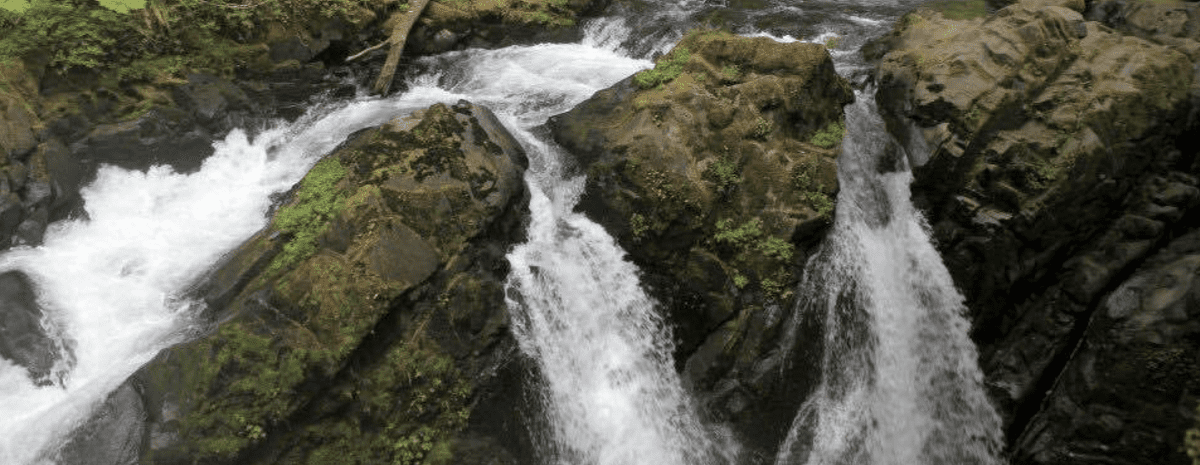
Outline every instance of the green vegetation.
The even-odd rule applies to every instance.
[[[815,132],[810,139],[811,143],[823,148],[832,148],[841,142],[844,135],[845,127],[841,121],[836,121],[831,123],[824,128]]]
[[[756,120],[752,136],[757,139],[763,139],[773,131],[774,127],[772,122],[760,116]]]
[[[821,182],[817,180],[814,171],[816,167],[810,162],[802,162],[793,167],[791,171],[792,187],[798,191],[802,197],[819,216],[827,219],[831,218],[834,207],[833,199],[825,193],[826,188]]]
[[[432,348],[424,348],[420,337],[414,341],[391,348],[384,360],[350,385],[334,391],[335,398],[352,404],[355,415],[331,418],[309,430],[311,437],[307,442],[320,445],[310,452],[305,463],[315,465],[350,463],[383,463],[405,465],[451,463],[450,437],[465,427],[470,416],[471,384],[457,371],[451,358]]]
[[[670,82],[676,78],[682,73],[684,65],[690,60],[691,54],[687,48],[681,47],[671,51],[667,56],[660,58],[653,69],[643,71],[636,74],[633,81],[642,89],[651,89]]]
[[[636,241],[640,241],[649,230],[650,225],[647,219],[642,215],[638,213],[633,213],[630,219],[630,226],[631,234],[635,242]]]
[[[723,156],[714,162],[708,165],[704,172],[704,177],[716,184],[718,192],[726,192],[741,182],[740,168],[737,162],[728,156]]]
[[[267,270],[266,275],[270,275],[287,268],[312,255],[317,249],[317,236],[324,231],[333,217],[341,208],[344,202],[345,194],[335,185],[347,174],[346,170],[336,158],[326,158],[313,167],[303,180],[293,203],[280,209],[275,218],[274,226],[280,231],[291,233],[292,237]]]
[[[779,297],[784,293],[783,284],[789,278],[786,268],[794,257],[795,249],[790,242],[765,232],[761,220],[757,218],[753,218],[735,227],[731,219],[726,218],[717,222],[713,242],[732,251],[734,255],[733,262],[738,268],[753,269],[760,278],[759,283],[770,299]],[[732,278],[739,289],[750,283],[749,279],[740,272],[734,271]]]
[[[22,58],[47,61],[48,68],[62,74],[72,69],[87,69],[107,74],[100,79],[161,81],[163,74],[189,69],[201,69],[227,75],[235,68],[247,64],[250,55],[264,51],[250,46],[265,39],[273,29],[268,25],[299,26],[321,18],[348,17],[359,7],[385,8],[397,4],[396,0],[373,2],[369,0],[259,0],[252,2],[233,0],[105,0],[96,3],[88,0],[4,0],[0,14],[0,61]],[[162,69],[164,63],[174,64],[173,69]]]
[[[1200,404],[1196,409],[1196,419],[1193,428],[1188,429],[1185,433],[1184,445],[1187,455],[1192,459],[1192,465],[1200,465]]]

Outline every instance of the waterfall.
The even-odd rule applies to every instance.
[[[87,419],[89,413],[130,375],[161,350],[193,334],[194,316],[202,304],[189,296],[188,291],[220,257],[266,225],[272,194],[286,191],[303,176],[309,167],[353,132],[440,101],[441,94],[420,91],[395,100],[360,99],[350,102],[318,104],[293,124],[279,123],[251,138],[243,130],[235,130],[213,145],[213,153],[195,173],[181,174],[164,165],[142,171],[103,166],[82,193],[86,216],[52,224],[42,246],[16,248],[0,254],[0,272],[20,270],[35,283],[47,322],[72,350],[75,363],[62,367],[62,385],[40,386],[31,381],[23,369],[0,359],[0,464],[54,463],[63,438]]]
[[[530,221],[527,240],[507,255],[512,269],[506,293],[513,330],[522,352],[535,363],[542,429],[533,433],[544,463],[558,465],[705,465],[747,462],[724,426],[704,422],[674,367],[671,332],[638,280],[638,271],[604,229],[573,210],[586,180],[568,175],[568,155],[546,138],[543,122],[652,63],[644,58],[667,50],[700,16],[740,8],[703,0],[653,3],[587,25],[581,44],[548,44],[456,52],[418,59],[428,73],[410,78],[404,94],[314,105],[298,122],[277,124],[252,136],[237,129],[217,143],[199,171],[185,175],[162,166],[139,172],[104,166],[83,192],[87,216],[52,225],[42,246],[13,249],[0,255],[0,273],[18,269],[34,281],[48,324],[74,354],[60,385],[38,386],[20,369],[0,359],[0,464],[53,464],[64,439],[135,370],[161,350],[194,334],[200,305],[187,292],[220,258],[266,224],[272,196],[292,187],[316,161],[351,134],[435,103],[464,99],[490,107],[529,153]],[[806,270],[793,323],[809,318],[824,328],[821,382],[796,416],[777,464],[998,464],[999,421],[983,395],[961,302],[908,195],[908,170],[879,172],[887,137],[868,97],[861,96],[847,115],[848,134],[840,164],[841,190],[835,228]],[[837,2],[768,0],[769,6],[737,18],[736,32],[784,37],[838,34],[854,44],[881,33],[905,8],[898,1],[856,6],[852,15]],[[854,55],[849,46],[833,52],[841,70]]]
[[[840,191],[834,228],[816,255],[807,263],[792,326],[811,318],[823,329],[821,382],[802,406],[777,457],[777,465],[891,464],[898,465],[993,465],[1002,463],[998,457],[1002,437],[999,418],[985,397],[975,349],[969,338],[964,304],[930,239],[927,225],[910,200],[909,188],[912,178],[903,156],[896,156],[870,94],[859,95],[855,104],[847,108],[846,133],[839,162]]]

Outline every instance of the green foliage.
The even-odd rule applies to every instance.
[[[765,294],[770,298],[779,298],[787,292],[784,287],[791,274],[786,270],[795,254],[795,247],[785,239],[768,234],[763,228],[762,221],[755,217],[735,227],[731,219],[726,218],[716,222],[716,231],[712,239],[717,244],[734,251],[733,264],[739,269],[753,270],[759,279],[759,283]],[[750,278],[745,276],[741,271],[734,271],[732,276],[735,286],[741,289],[750,284]]]
[[[640,72],[634,76],[634,81],[641,89],[651,89],[671,81],[678,77],[682,72],[684,66],[690,58],[691,54],[687,48],[681,47],[674,50],[667,56],[662,58],[658,61],[653,69]]]
[[[317,249],[317,236],[324,231],[333,217],[341,208],[344,202],[345,194],[335,185],[347,174],[346,170],[336,158],[326,158],[313,167],[302,181],[294,203],[280,209],[275,216],[274,226],[281,231],[291,233],[292,237],[273,261],[265,275],[270,275],[287,268],[311,256]]]
[[[113,51],[136,34],[127,17],[111,10],[100,8],[77,7],[68,3],[46,0],[37,0],[19,16],[7,15],[0,20],[11,25],[0,32],[0,57],[30,57],[36,55],[48,58],[48,66],[63,72],[71,68],[104,68],[114,65]]]
[[[736,227],[732,227],[732,220],[727,218],[717,221],[716,226],[717,230],[712,239],[719,244],[724,244],[734,247],[743,253],[756,251],[768,257],[784,261],[790,261],[794,252],[794,246],[785,240],[765,233],[762,228],[762,222],[758,218],[754,218]]]
[[[841,42],[841,37],[835,35],[826,39],[824,42],[826,49],[836,49]]]
[[[815,132],[810,139],[811,143],[823,148],[832,148],[841,142],[844,135],[845,129],[843,123],[839,121],[832,122],[824,128]]]
[[[809,205],[821,218],[830,219],[834,209],[834,201],[829,195],[816,191],[809,191],[802,193],[803,198]]]
[[[739,164],[729,156],[722,156],[716,161],[708,165],[703,174],[705,178],[715,183],[719,192],[726,192],[733,187],[742,181]]]
[[[99,0],[101,6],[119,13],[127,13],[132,10],[145,8],[146,0]]]
[[[774,127],[772,122],[760,116],[759,116],[756,121],[752,136],[758,139],[763,139],[773,131]]]
[[[636,241],[640,241],[648,231],[650,226],[648,220],[642,215],[638,213],[632,213],[630,220],[630,226],[631,234],[635,242]]]

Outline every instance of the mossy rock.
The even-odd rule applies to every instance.
[[[674,332],[678,365],[705,366],[688,372],[689,380],[712,410],[730,419],[738,431],[747,432],[756,411],[729,407],[754,400],[729,400],[730,386],[771,383],[747,379],[777,342],[778,321],[767,316],[775,308],[791,309],[796,298],[793,292],[807,248],[818,242],[831,222],[837,189],[836,155],[840,145],[844,106],[855,98],[849,84],[835,72],[831,57],[821,44],[775,42],[766,38],[745,38],[717,30],[692,30],[650,70],[644,71],[601,91],[572,110],[548,121],[555,139],[574,154],[579,167],[589,175],[578,208],[611,232],[643,272],[642,278]],[[771,388],[762,388],[746,396],[767,396]]]
[[[215,325],[208,334],[164,352],[137,375],[146,387],[154,441],[142,458],[146,463],[416,463],[452,453],[449,444],[464,427],[476,401],[474,382],[481,382],[479,357],[488,357],[498,338],[508,337],[494,322],[503,321],[502,271],[490,265],[503,248],[490,242],[517,239],[520,220],[509,218],[527,199],[522,180],[525,159],[519,145],[487,109],[462,102],[452,107],[441,104],[358,134],[314,167],[277,212],[269,226],[233,253],[211,277],[206,296],[222,306],[207,313]],[[484,346],[443,348],[443,341],[478,340]],[[324,408],[359,413],[309,415]],[[446,326],[453,321],[480,321],[467,327]],[[443,301],[463,304],[460,309],[438,304]],[[491,239],[484,232],[505,232]]]
[[[550,118],[556,140],[574,152],[590,176],[579,207],[614,233],[640,264],[678,270],[694,246],[714,252],[733,272],[726,284],[761,289],[762,282],[777,279],[778,289],[791,289],[791,256],[764,254],[770,240],[790,245],[827,225],[837,187],[834,143],[821,147],[810,142],[815,134],[841,122],[843,105],[854,99],[847,83],[834,72],[832,62],[823,46],[815,44],[780,44],[765,38],[744,38],[720,31],[702,30],[689,33],[672,51],[662,57],[654,70],[645,71],[597,94],[568,113]],[[759,229],[745,241],[721,241],[721,224],[728,233],[742,226],[755,225]]]

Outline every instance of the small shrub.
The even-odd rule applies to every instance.
[[[845,127],[841,121],[836,121],[831,123],[824,128],[815,132],[810,141],[813,144],[823,148],[832,148],[840,143],[844,135]]]
[[[759,116],[756,121],[754,130],[752,134],[753,137],[760,139],[764,138],[772,132],[774,128],[772,122],[760,116]]]
[[[705,177],[716,184],[718,192],[725,192],[741,182],[740,169],[737,163],[732,159],[727,156],[722,156],[720,159],[710,164],[703,173]]]

